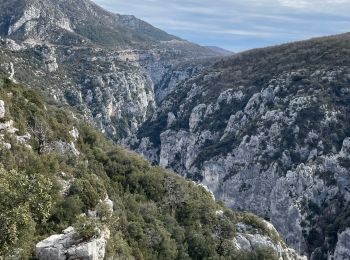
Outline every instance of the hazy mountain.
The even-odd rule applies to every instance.
[[[78,45],[92,43],[107,46],[127,47],[153,43],[162,40],[173,40],[179,39],[155,28],[150,25],[135,18],[131,17],[117,15],[106,11],[95,4],[91,1],[85,0],[18,0],[14,1],[1,1],[0,6],[1,24],[0,31],[3,36],[9,36],[18,40],[32,40],[36,41],[40,40],[58,44],[71,45]]]
[[[218,53],[222,54],[223,56],[227,56],[232,55],[235,53],[233,52],[220,47],[214,46],[204,46],[207,48]]]
[[[122,49],[129,48],[150,48],[153,46],[165,41],[174,41],[172,45],[180,44],[180,48],[188,48],[197,51],[199,55],[211,56],[215,55],[215,51],[211,51],[204,47],[187,42],[180,39],[154,27],[147,23],[132,16],[115,14],[107,11],[103,9],[89,0],[13,0],[15,1],[2,0],[0,3],[0,36],[9,37],[16,40],[36,43],[41,42],[71,46],[96,45]]]

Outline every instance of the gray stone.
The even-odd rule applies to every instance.
[[[71,260],[75,259],[90,260],[103,260],[105,255],[105,251],[107,240],[109,236],[109,231],[101,232],[99,236],[88,241],[76,241],[76,233],[74,228],[70,227],[63,231],[63,234],[53,235],[42,241],[37,244],[35,248],[35,254],[38,260]]]
[[[246,252],[252,252],[256,251],[260,249],[268,249],[268,248],[272,249],[279,258],[285,260],[307,260],[307,256],[301,256],[294,250],[285,245],[283,242],[278,241],[274,241],[269,237],[265,235],[259,234],[258,230],[250,226],[243,223],[238,223],[237,226],[238,234],[237,232],[236,236],[233,241],[233,244],[236,250]],[[265,221],[266,226],[273,232],[277,234],[276,230],[272,224]]]
[[[80,153],[76,148],[74,143],[69,143],[59,140],[61,141],[55,141],[50,143],[46,146],[45,151],[47,153],[54,152],[62,154],[71,154],[77,156],[79,156]]]
[[[335,260],[346,260],[350,259],[350,228],[348,228],[340,234],[338,234],[338,241],[335,249],[334,256],[330,259]]]
[[[77,140],[79,136],[79,132],[77,128],[73,127],[73,129],[69,132],[70,134],[74,139],[75,140]]]
[[[0,119],[4,118],[5,117],[5,113],[6,109],[5,108],[5,104],[3,100],[0,100]]]

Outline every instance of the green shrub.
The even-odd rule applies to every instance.
[[[77,232],[77,236],[76,239],[81,239],[85,241],[92,239],[94,237],[98,236],[100,232],[98,224],[91,218],[88,217],[84,215],[81,216],[80,215],[74,225],[75,231]]]
[[[69,192],[72,196],[76,195],[80,198],[84,205],[84,209],[86,210],[90,208],[94,208],[98,203],[101,198],[95,188],[91,184],[88,180],[84,179],[77,179],[72,185]]]
[[[22,172],[13,171],[7,171],[0,165],[0,230],[1,234],[0,239],[0,256],[7,257],[5,256],[17,252],[20,254],[20,258],[26,259],[30,254],[31,244],[35,235],[35,226],[41,224],[46,221],[52,208],[52,198],[50,194],[51,183],[46,177],[39,174],[34,174],[29,176]],[[19,247],[23,250],[18,251]]]

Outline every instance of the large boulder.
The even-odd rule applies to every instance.
[[[35,250],[36,257],[40,260],[71,260],[75,259],[86,260],[103,260],[105,255],[105,249],[107,242],[109,231],[101,232],[99,236],[91,239],[88,241],[81,241],[76,239],[76,232],[72,226],[63,231],[63,234],[53,235],[42,241],[37,244]]]

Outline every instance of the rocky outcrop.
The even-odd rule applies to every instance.
[[[338,236],[338,241],[335,250],[334,255],[328,259],[335,260],[343,260],[350,259],[350,229],[348,228],[340,234]]]
[[[7,149],[11,149],[12,145],[6,141],[5,140],[5,135],[8,135],[14,138],[19,144],[23,144],[24,145],[31,150],[31,146],[27,144],[31,138],[31,136],[28,132],[23,135],[19,135],[19,130],[14,126],[14,121],[12,120],[8,120],[10,121],[5,121],[2,123],[0,123],[0,143],[1,147]],[[0,119],[3,120],[6,118],[6,106],[4,101],[0,99]],[[0,80],[1,83],[3,81],[1,80]]]
[[[37,243],[35,250],[36,257],[40,260],[71,260],[75,259],[90,260],[104,260],[107,242],[110,236],[110,232],[108,228],[104,226],[103,230],[96,225],[95,229],[97,230],[96,235],[89,239],[81,238],[81,235],[76,231],[74,227],[70,227],[64,230],[62,234],[53,235]],[[114,210],[113,208],[114,204],[112,200],[111,201],[107,195],[104,200],[99,202],[96,206],[95,211],[89,210],[87,216],[95,222],[97,223],[107,217],[107,214],[112,214]],[[67,190],[71,184],[73,180],[64,180],[66,173],[61,173],[60,183],[62,184],[62,194],[65,195]],[[100,216],[100,212],[104,212],[104,216]],[[85,213],[83,217],[86,217]]]
[[[103,260],[105,255],[105,249],[108,237],[109,231],[101,232],[99,236],[91,239],[88,241],[81,241],[76,238],[77,234],[74,229],[75,228],[70,227],[63,231],[63,234],[53,235],[46,239],[38,243],[35,248],[35,253],[36,257],[40,260],[71,260],[75,259],[90,260]]]
[[[236,225],[237,231],[236,237],[233,242],[236,250],[246,252],[252,252],[257,251],[260,249],[272,249],[276,256],[277,256],[281,259],[286,260],[307,260],[307,257],[298,255],[295,250],[287,247],[285,245],[282,241],[275,241],[270,237],[266,235],[260,233],[253,227],[243,223],[239,223]],[[277,234],[276,229],[270,223],[266,222],[266,226],[267,226],[269,230],[275,234]]]
[[[59,140],[61,141],[55,141],[48,144],[47,145],[44,150],[43,152],[47,153],[51,153],[54,152],[60,154],[71,154],[75,156],[77,156],[81,153],[76,149],[74,142],[69,143]]]
[[[6,48],[12,51],[19,51],[25,48],[25,47],[19,44],[15,41],[7,38],[5,39],[1,37],[0,36],[0,41],[2,45],[6,46]]]

